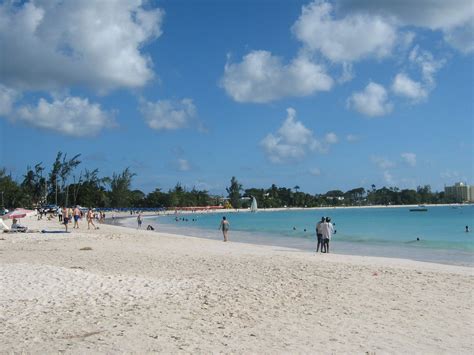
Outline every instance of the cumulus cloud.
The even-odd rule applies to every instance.
[[[364,115],[371,117],[381,116],[389,114],[393,108],[393,104],[388,101],[388,95],[386,89],[382,85],[372,82],[370,82],[362,92],[354,92],[347,101],[348,107],[353,109]]]
[[[360,13],[350,14],[336,20],[333,5],[327,2],[315,1],[303,7],[301,16],[292,27],[293,32],[299,40],[303,42],[306,47],[313,51],[318,51],[331,61],[341,63],[355,61],[370,57],[382,58],[390,54],[397,40],[397,32],[395,27],[385,18],[375,15],[368,15]]]
[[[175,130],[188,127],[196,115],[196,108],[192,100],[187,98],[179,101],[163,100],[155,102],[150,102],[143,100],[141,101],[139,109],[149,127],[156,130]]]
[[[399,26],[413,26],[427,28],[431,30],[439,30],[443,33],[445,40],[455,48],[463,52],[468,53],[474,51],[474,7],[471,0],[465,0],[447,1],[443,0],[389,1],[353,0],[345,0],[339,2],[341,11],[353,13],[355,11],[366,14],[379,15],[386,17],[392,17],[398,22]]]
[[[406,97],[414,101],[420,101],[427,98],[431,90],[433,90],[435,86],[435,74],[444,64],[444,60],[435,60],[432,54],[428,51],[420,50],[419,46],[415,46],[409,54],[409,62],[419,68],[421,73],[421,81],[412,80],[407,74],[403,73],[397,74],[392,85],[392,91],[397,95]]]
[[[416,154],[414,153],[402,153],[401,156],[404,161],[404,162],[413,167],[416,166],[417,161],[416,160]]]
[[[5,116],[9,115],[12,111],[15,103],[19,98],[21,94],[17,91],[0,84],[0,116]]]
[[[415,101],[418,101],[424,99],[428,96],[428,92],[422,83],[410,79],[407,75],[403,73],[398,73],[395,78],[392,85],[392,91],[397,95],[406,97]]]
[[[304,56],[299,56],[286,65],[282,63],[281,59],[267,51],[257,50],[245,55],[240,63],[227,63],[225,66],[224,76],[221,80],[221,85],[229,95],[237,102],[247,102],[264,103],[279,99],[288,96],[305,96],[310,95],[318,91],[326,91],[330,90],[333,84],[333,79],[327,75],[323,66],[314,63],[309,59]]]
[[[383,157],[376,156],[372,156],[371,159],[374,164],[379,168],[384,170],[387,169],[391,168],[395,166],[395,163]]]
[[[449,30],[445,31],[444,38],[450,45],[464,54],[468,54],[474,52],[474,17],[467,24],[463,26],[459,26]]]
[[[2,46],[2,54],[0,58],[0,77],[5,84],[20,90],[54,90],[77,85],[91,87],[97,90],[107,90],[122,87],[140,87],[153,77],[152,65],[150,57],[142,53],[143,46],[148,42],[160,36],[163,13],[160,9],[144,9],[141,0],[123,1],[82,1],[37,0],[24,2],[6,1],[0,5],[0,42]]]
[[[434,77],[435,73],[444,65],[444,60],[435,60],[432,54],[428,51],[420,50],[419,46],[415,46],[410,53],[409,57],[409,61],[419,66],[420,68],[423,80],[428,87],[432,88],[435,84]]]
[[[100,104],[89,103],[89,100],[77,97],[67,97],[63,99],[55,99],[50,103],[42,97],[36,106],[25,105],[17,108],[9,115],[10,120],[23,122],[29,125],[58,132],[64,134],[77,137],[88,136],[94,136],[101,130],[106,127],[110,127],[114,125],[113,114],[102,110]]]
[[[287,108],[287,117],[280,128],[278,130],[276,134],[269,134],[260,142],[269,160],[275,163],[283,163],[301,159],[310,151],[321,150],[321,145],[315,138],[312,131],[305,127],[301,122],[296,120],[296,111],[291,108]]]

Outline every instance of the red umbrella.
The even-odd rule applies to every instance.
[[[17,209],[4,215],[3,218],[14,219],[19,219],[25,217],[26,215],[27,210],[21,209]]]

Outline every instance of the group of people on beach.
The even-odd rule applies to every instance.
[[[329,244],[332,237],[336,232],[334,224],[330,222],[332,221],[330,217],[322,217],[320,221],[316,225],[317,247],[316,252],[329,253]],[[228,232],[230,228],[230,224],[224,215],[219,226],[219,230],[221,230],[223,234],[224,242],[228,242]]]
[[[84,212],[77,205],[74,209],[65,207],[59,209],[58,216],[59,221],[65,226],[66,231],[68,231],[68,224],[73,221],[74,221],[73,229],[79,229],[79,223],[84,216]],[[86,218],[88,225],[88,229],[90,229],[92,225],[93,229],[98,229],[93,220],[96,219],[101,223],[105,218],[105,213],[99,211],[100,215],[99,215],[92,210],[92,208],[89,208],[86,214]]]

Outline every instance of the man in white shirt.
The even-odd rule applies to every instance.
[[[325,251],[322,252],[330,253],[329,252],[329,242],[331,239],[334,232],[334,228],[329,217],[326,217],[325,221],[321,224],[321,230],[323,237],[323,247]]]

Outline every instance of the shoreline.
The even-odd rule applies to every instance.
[[[381,205],[359,206],[338,206],[316,207],[289,207],[267,208],[258,208],[258,212],[298,211],[301,210],[322,210],[345,209],[371,209],[404,208],[412,208],[419,207],[419,204],[415,204],[411,205]],[[188,210],[190,209],[182,210],[177,208],[158,212],[154,211],[146,211],[142,212],[143,216],[157,215],[155,216],[164,215],[171,215],[178,214],[182,215],[189,214],[196,214],[203,213],[201,214],[216,213],[239,213],[248,212],[253,213],[250,208],[230,209],[218,209]],[[462,204],[424,204],[422,205],[429,208],[434,207],[448,207],[459,208],[473,206],[473,203],[464,203]],[[129,211],[115,211],[116,218],[135,217],[139,214],[134,211],[131,215]],[[112,218],[108,216],[112,213],[110,210],[107,214],[107,219]]]
[[[366,255],[350,253],[343,253],[336,251],[328,254],[337,258],[350,260],[353,262],[358,262],[369,263],[373,262],[377,264],[393,265],[404,264],[414,266],[418,263],[425,265],[430,265],[436,269],[436,265],[449,268],[452,267],[456,270],[456,268],[460,268],[464,271],[474,273],[474,262],[468,265],[464,264],[445,262],[439,262],[395,256],[373,255]],[[179,238],[187,238],[210,241],[218,243],[223,243],[219,234],[218,239],[194,235],[179,233],[180,229],[185,227],[175,227],[172,231],[168,230],[162,231],[158,230],[148,231],[144,228],[138,229],[131,225],[121,224],[114,225],[132,231],[145,231],[151,233],[155,233],[159,236],[164,235]],[[267,243],[260,243],[231,239],[230,242],[244,245],[248,247],[260,247],[281,250],[287,250],[296,253],[300,253],[314,257],[324,254],[319,253],[315,254],[314,250],[310,249],[304,249],[292,246]],[[188,230],[193,229],[198,234],[205,234],[211,230],[193,228],[188,228]],[[122,220],[128,219],[125,216]],[[245,233],[252,235],[254,233]],[[346,242],[337,242],[340,243],[348,243]]]
[[[347,240],[343,241],[335,239],[333,243],[333,253],[345,256],[375,257],[426,262],[444,265],[456,265],[470,268],[474,267],[473,253],[465,250],[457,249],[451,249],[431,248],[427,246],[420,248],[408,247],[409,242],[394,244],[388,244],[374,242],[366,244],[355,243]],[[295,249],[302,252],[313,254],[316,247],[316,237],[310,233],[310,238],[294,238],[287,236],[275,235],[263,233],[232,230],[233,242],[255,245],[262,245]],[[160,223],[158,219],[149,223],[155,228],[155,232],[211,240],[221,240],[220,232],[207,228],[190,225],[177,225],[173,223]],[[134,230],[136,215],[122,217],[116,224]],[[157,218],[164,215],[149,214],[144,216],[143,228],[147,228],[147,218]],[[263,211],[262,213],[283,211],[281,209]],[[181,216],[198,215],[192,213],[177,214]],[[112,223],[108,218],[105,223]],[[170,213],[166,216],[175,215],[174,213]]]
[[[351,353],[471,353],[474,347],[473,276],[472,268],[399,259],[323,254],[317,256],[287,248],[208,240],[98,223],[99,230],[87,230],[87,224],[82,220],[79,229],[67,234],[46,234],[36,233],[2,234],[0,242],[0,317],[3,323],[0,352],[49,353],[53,352],[78,353],[156,352],[161,353]],[[57,221],[37,221],[25,218],[23,222],[31,228],[55,230],[63,229]]]

